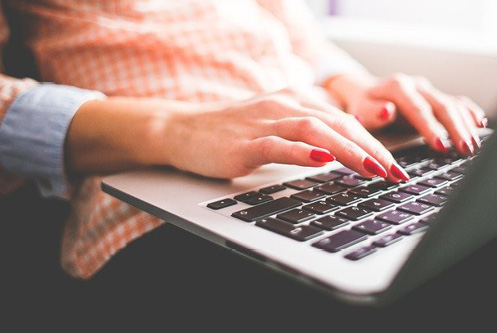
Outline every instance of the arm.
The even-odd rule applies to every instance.
[[[400,74],[384,79],[374,76],[325,38],[322,29],[319,29],[304,2],[299,0],[259,0],[260,3],[284,23],[292,39],[292,44],[296,53],[314,65],[318,79],[316,83],[325,87],[335,100],[340,101],[344,110],[358,117],[366,128],[373,130],[392,124],[398,118],[404,119],[418,131],[432,148],[445,153],[449,147],[449,137],[456,150],[465,155],[472,155],[481,145],[476,131],[478,127],[484,127],[487,121],[483,110],[468,98],[450,96],[436,89],[427,79]]]

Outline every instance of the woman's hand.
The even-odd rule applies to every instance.
[[[481,143],[477,133],[477,128],[486,127],[488,122],[483,110],[467,97],[456,97],[450,96],[438,90],[426,78],[409,76],[402,74],[395,74],[388,78],[381,80],[371,77],[339,76],[328,81],[326,87],[333,95],[341,100],[347,112],[357,116],[366,128],[373,130],[392,124],[399,118],[404,118],[420,133],[428,144],[437,151],[447,153],[450,145],[446,138],[450,137],[452,144],[457,151],[465,155],[472,155],[480,147]]]
[[[283,91],[240,102],[235,102],[231,105],[195,113],[185,112],[163,112],[163,126],[157,126],[154,135],[156,141],[150,163],[158,165],[171,165],[179,169],[211,177],[232,178],[249,174],[263,165],[271,163],[280,163],[319,167],[335,159],[364,176],[369,177],[376,175],[387,178],[394,182],[408,179],[406,172],[396,164],[390,152],[365,129],[355,118],[325,103],[319,102],[291,91]]]

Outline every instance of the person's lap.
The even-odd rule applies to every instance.
[[[181,322],[184,327],[202,324],[207,325],[237,323],[245,327],[263,323],[282,328],[365,328],[371,324],[388,330],[407,324],[413,329],[419,319],[422,327],[429,320],[456,326],[484,319],[489,310],[483,302],[493,301],[497,293],[494,283],[497,273],[492,272],[492,259],[497,247],[497,242],[492,243],[449,271],[435,278],[392,305],[382,309],[372,309],[345,305],[311,288],[263,267],[169,224],[164,225],[130,244],[113,258],[104,268],[88,281],[78,281],[66,275],[59,267],[60,236],[64,219],[69,209],[65,203],[42,200],[29,188],[20,194],[0,199],[0,207],[8,212],[12,218],[4,222],[3,241],[6,249],[3,281],[7,291],[5,299],[13,315],[39,314],[46,320],[59,318],[62,314],[74,321],[89,320],[89,315],[111,317],[115,315],[125,321],[148,318],[157,322],[167,319],[167,323]]]

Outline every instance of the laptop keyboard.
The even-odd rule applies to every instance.
[[[341,253],[347,259],[355,261],[363,258],[400,241],[406,237],[426,231],[455,188],[466,173],[474,158],[461,156],[453,151],[445,155],[437,153],[425,146],[405,150],[394,155],[399,165],[405,168],[411,178],[408,182],[391,183],[377,177],[371,179],[363,177],[348,168],[344,168],[266,187],[206,204],[208,208],[219,211],[243,202],[250,207],[233,211],[232,217],[299,242],[309,242],[311,246],[332,253]],[[285,196],[274,197],[283,191],[287,194],[289,189],[293,192]],[[358,244],[353,250],[348,249]]]

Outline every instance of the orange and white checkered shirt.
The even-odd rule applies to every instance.
[[[17,0],[8,2],[22,20],[24,42],[34,54],[42,80],[100,91],[109,96],[148,96],[187,101],[229,101],[246,99],[258,94],[293,86],[313,87],[318,79],[319,69],[326,62],[338,72],[354,62],[348,55],[328,42],[316,24],[304,0]],[[63,268],[72,276],[84,279],[90,278],[117,252],[133,240],[164,222],[100,191],[100,177],[91,177],[74,186],[71,200],[72,210],[64,231],[61,259]],[[0,123],[11,102],[22,91],[37,84],[32,80],[18,80],[0,75]],[[11,189],[20,182],[0,170],[0,187]],[[5,24],[0,24],[0,37],[4,40],[6,36]]]

